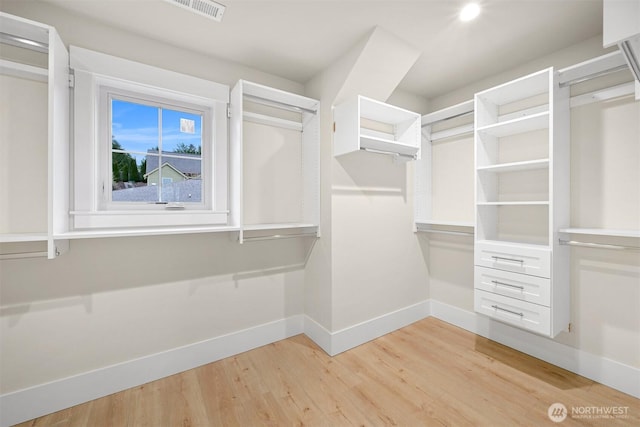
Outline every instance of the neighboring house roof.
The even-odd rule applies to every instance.
[[[170,164],[175,169],[185,175],[200,175],[202,172],[202,156],[198,154],[193,154],[169,152],[162,151],[162,160],[163,164]],[[146,158],[147,163],[146,164],[147,171],[152,171],[158,168],[159,159],[157,150],[148,150]],[[181,157],[168,157],[172,155],[176,155]],[[155,155],[149,155],[151,154],[157,154]]]
[[[171,202],[200,202],[202,191],[202,180],[198,179],[191,179],[183,181],[175,182],[162,186],[163,190],[163,200]],[[128,188],[120,190],[114,190],[112,193],[112,200],[115,202],[141,202],[157,200],[157,196],[158,186],[153,185]]]
[[[174,170],[179,174],[183,176],[185,179],[189,179],[188,178],[184,173],[179,170],[174,166],[168,162],[166,162],[161,166],[166,167],[164,166],[169,167]],[[145,180],[149,175],[150,175],[158,171],[159,168],[157,166],[156,168],[150,171],[144,175]]]

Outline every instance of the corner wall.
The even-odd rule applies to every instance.
[[[307,295],[322,295],[321,299],[307,299],[305,311],[321,337],[311,336],[319,342],[330,342],[340,333],[357,329],[370,322],[375,325],[360,340],[367,340],[392,330],[398,319],[415,310],[415,305],[427,301],[428,285],[425,264],[413,227],[413,164],[395,164],[391,156],[357,151],[334,159],[332,137],[333,119],[330,107],[358,94],[386,101],[417,58],[417,50],[383,29],[375,28],[364,40],[354,46],[328,69],[306,84],[306,95],[321,98],[323,103],[322,128],[322,238],[314,250],[306,270]],[[395,105],[421,112],[427,108],[426,99],[398,91],[393,97]],[[336,346],[323,346],[331,355],[350,347],[336,342]],[[351,346],[361,344],[353,333]],[[321,259],[325,264],[323,268],[317,268]]]

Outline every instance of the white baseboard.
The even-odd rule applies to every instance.
[[[492,320],[484,316],[433,300],[427,300],[334,332],[329,331],[308,316],[298,315],[232,333],[171,350],[10,393],[0,395],[0,426],[5,427],[22,422],[190,369],[299,334],[304,333],[330,355],[335,355],[430,316],[434,317],[479,335],[493,340],[628,394],[640,398],[640,369],[619,363]]]
[[[487,317],[440,302],[431,299],[431,315],[439,319],[510,347],[625,393],[640,399],[640,369],[589,353],[532,333],[492,320]]]
[[[413,323],[430,316],[429,301],[425,301],[409,306],[334,332],[329,331],[321,325],[306,315],[304,326],[305,334],[323,349],[327,353],[332,356],[338,354]]]
[[[296,315],[291,317],[253,327],[196,343],[62,379],[6,394],[0,396],[0,426],[5,427],[29,420],[79,404],[178,373],[302,333],[304,329],[304,315]]]
[[[331,351],[329,354],[333,356],[384,335],[423,319],[430,316],[430,306],[429,301],[425,301],[397,310],[363,322],[331,333]]]
[[[325,328],[320,324],[313,319],[305,315],[304,318],[304,333],[321,348],[328,354],[331,355],[332,353],[332,333]]]

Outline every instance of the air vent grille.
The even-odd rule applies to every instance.
[[[175,5],[192,11],[193,12],[217,21],[221,23],[226,6],[211,0],[165,0]]]

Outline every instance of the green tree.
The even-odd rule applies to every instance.
[[[113,182],[124,182],[129,181],[129,169],[131,160],[135,161],[128,153],[114,152],[112,151],[112,166]],[[112,150],[124,150],[120,143],[115,139],[112,139]]]
[[[201,155],[201,146],[196,146],[192,144],[186,145],[185,143],[181,142],[176,146],[176,147],[174,151],[176,153],[193,154]]]
[[[130,158],[129,166],[128,170],[129,178],[130,181],[138,182],[142,181],[135,158]]]
[[[147,166],[147,162],[146,158],[142,160],[140,166],[140,173],[141,181],[145,181],[144,175],[146,175],[147,171],[146,172]]]

